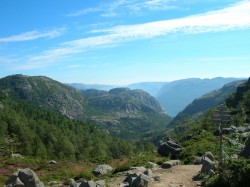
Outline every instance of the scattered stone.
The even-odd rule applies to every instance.
[[[63,184],[68,186],[71,187],[78,187],[77,183],[74,179],[70,179],[65,182]]]
[[[171,167],[176,165],[180,165],[180,160],[169,160],[171,161],[167,161],[162,164],[162,168],[166,169],[171,168]]]
[[[99,181],[95,181],[96,185],[96,187],[106,187],[105,181],[103,180],[97,180]]]
[[[81,187],[106,187],[105,182],[104,180],[95,181],[95,182],[91,180],[92,181],[84,181],[78,186]]]
[[[160,176],[154,176],[153,178],[154,180],[160,182],[158,181],[162,181],[161,180]]]
[[[93,171],[93,174],[96,176],[108,174],[108,173],[112,172],[113,168],[111,166],[104,164],[100,164],[102,165],[98,165]]]
[[[144,174],[148,176],[152,176],[153,174],[151,169],[147,169],[147,170],[143,172]]]
[[[208,173],[209,176],[211,177],[215,175],[215,174],[214,170],[210,169]]]
[[[44,187],[44,184],[40,181],[38,177],[31,169],[27,168],[25,169],[18,169],[18,171],[13,174],[5,183],[5,187],[23,187],[21,186],[28,187]]]
[[[168,141],[163,143],[162,143],[158,149],[158,154],[160,154],[162,156],[167,156],[171,154],[172,157],[174,158],[178,158],[180,153],[181,153],[183,149],[180,145],[176,143],[171,140]]]
[[[158,166],[158,164],[151,162],[146,163],[151,166],[153,168],[157,168]]]
[[[203,157],[207,157],[212,161],[214,161],[215,160],[213,154],[210,152],[204,152],[202,156]]]
[[[16,153],[11,153],[10,158],[22,158],[24,157],[20,154]]]
[[[50,160],[49,162],[48,160],[48,164],[56,164],[58,163],[54,160]]]
[[[151,182],[151,178],[148,176],[144,174],[142,174],[134,180],[131,186],[132,187],[148,187]]]
[[[209,171],[214,169],[214,162],[209,159],[208,157],[204,157],[202,160],[203,164],[201,169],[201,173],[208,173]]]
[[[129,183],[125,182],[123,183],[122,183],[118,186],[121,187],[129,187]]]
[[[246,130],[246,128],[244,127],[238,127],[237,130],[238,133],[244,133]]]
[[[200,157],[198,157],[196,158],[191,162],[195,165],[201,165],[202,163],[202,158]]]

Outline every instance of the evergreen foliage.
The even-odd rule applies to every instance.
[[[1,96],[0,101],[3,107],[0,110],[0,142],[7,150],[8,154],[11,152],[18,152],[24,155],[28,155],[42,158],[73,159],[81,160],[102,161],[112,158],[119,158],[131,155],[135,150],[136,147],[117,138],[113,138],[105,132],[97,128],[82,121],[72,120],[55,112],[47,110],[41,107],[38,107],[26,102],[17,101],[12,98],[4,96],[4,93],[1,92]],[[7,140],[11,140],[12,143],[8,143]]]

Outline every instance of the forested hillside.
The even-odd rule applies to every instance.
[[[165,128],[171,119],[163,110],[158,102],[151,96],[147,93],[141,90],[131,90],[127,88],[118,88],[108,91],[90,90],[80,91],[44,76],[37,76],[13,75],[0,79],[0,90],[9,97],[35,105],[45,109],[53,111],[63,115],[71,119],[76,119],[88,122],[117,136],[133,141],[138,139],[148,133],[152,133],[154,131],[159,131]]]
[[[41,107],[29,104],[29,103],[18,101],[8,96],[5,92],[1,91],[0,98],[0,142],[3,148],[4,146],[7,152],[18,152],[23,155],[44,158],[91,160],[105,159],[110,158],[120,158],[132,154],[135,149],[135,147],[130,144],[113,137],[91,125],[84,122],[70,119],[50,110],[46,110]]]

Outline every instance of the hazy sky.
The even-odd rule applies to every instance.
[[[211,78],[219,76],[228,77],[249,77],[250,67],[250,1],[228,0],[93,0],[43,0],[39,1],[31,0],[0,0],[0,77],[20,73],[28,75],[45,75],[62,82],[72,82],[110,84],[125,84],[146,81],[168,81],[191,77]]]

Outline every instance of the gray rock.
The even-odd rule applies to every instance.
[[[204,152],[202,156],[203,157],[207,157],[212,161],[214,161],[215,160],[213,154],[210,152]]]
[[[152,176],[153,174],[152,170],[151,169],[147,169],[147,170],[143,172],[144,174],[148,176]]]
[[[22,158],[24,157],[20,154],[16,153],[11,153],[10,158]]]
[[[200,157],[198,157],[194,159],[192,163],[195,165],[201,165],[202,163],[202,158]]]
[[[148,176],[144,174],[142,174],[136,178],[133,182],[131,186],[132,187],[147,187],[149,186],[151,182],[151,178]]]
[[[166,169],[171,168],[171,167],[176,165],[180,165],[180,160],[169,160],[171,161],[167,161],[162,164],[162,168]]]
[[[246,128],[244,127],[238,127],[237,130],[238,133],[244,133],[246,130]]]
[[[127,174],[126,180],[125,178],[124,182],[128,182],[130,186],[131,186],[134,180],[142,174],[149,172],[151,171],[146,171],[148,170],[144,167],[131,167],[129,171],[128,170],[126,174]]]
[[[48,160],[48,164],[56,164],[58,163],[54,160],[50,160],[49,162]]]
[[[127,171],[127,175],[131,174],[136,176],[137,177],[141,174],[145,172],[146,172],[147,169],[145,167],[141,166],[142,167],[131,167],[129,171]]]
[[[208,173],[209,171],[214,169],[214,162],[209,159],[208,157],[204,157],[202,160],[203,164],[201,169],[201,173]]]
[[[129,183],[125,182],[123,183],[122,183],[118,186],[121,187],[129,187]]]
[[[95,181],[95,182],[91,180],[92,181],[83,181],[80,185],[79,187],[106,187],[105,182],[104,180]]]
[[[210,169],[208,173],[209,176],[211,177],[215,175],[215,174],[214,170]]]
[[[71,187],[78,187],[78,185],[74,179],[69,179],[67,182],[67,184]]]
[[[20,169],[11,176],[5,183],[5,187],[19,187],[23,186],[28,187],[44,187],[44,184],[40,181],[38,177],[31,169],[27,168],[25,169]]]
[[[153,178],[154,180],[159,182],[160,180],[161,182],[161,177],[159,176],[154,176]]]
[[[112,172],[113,168],[111,166],[104,164],[100,164],[102,165],[98,165],[93,171],[93,174],[97,176],[102,175],[108,174],[108,173]]]
[[[79,187],[97,187],[97,184],[93,181],[83,181],[80,185]]]
[[[174,141],[169,140],[169,141],[163,143],[159,146],[158,150],[158,154],[160,154],[162,156],[166,156],[170,155],[174,158],[178,158],[180,153],[182,152],[183,148],[179,145],[178,144],[173,142]]]
[[[105,181],[103,180],[97,180],[99,181],[95,181],[96,185],[96,187],[106,187]]]
[[[146,163],[148,164],[153,168],[159,167],[158,166],[158,164],[151,162]]]

